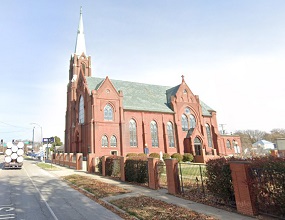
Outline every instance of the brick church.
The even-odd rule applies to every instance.
[[[83,28],[82,11],[80,17],[77,35],[75,50],[70,59],[69,80],[67,88],[67,99],[65,141],[65,153],[83,153],[83,157],[90,153],[94,153],[98,156],[109,155],[116,155],[125,156],[129,153],[155,153],[165,152],[171,155],[177,152],[181,154],[192,153],[196,162],[204,162],[207,156],[224,156],[239,153],[240,137],[229,135],[223,135],[219,133],[216,117],[216,111],[200,100],[198,95],[194,95],[188,86],[183,75],[180,84],[172,87],[159,85],[155,85],[111,79],[107,76],[103,78],[92,76],[91,65],[91,57],[87,56]]]

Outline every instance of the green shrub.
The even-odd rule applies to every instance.
[[[169,159],[170,157],[171,156],[167,153],[163,153],[163,159],[166,160],[164,159]]]
[[[102,157],[99,157],[98,170],[101,175],[102,175]]]
[[[143,183],[147,183],[148,181],[148,166],[147,157],[143,156],[144,157],[136,157],[128,158],[125,162],[125,175],[126,181],[132,182]]]
[[[131,157],[138,156],[138,154],[136,153],[129,153],[125,156],[127,157]]]
[[[156,158],[160,158],[160,154],[158,153],[152,153],[148,156],[151,157]]]
[[[143,153],[140,153],[136,156],[141,157],[147,157],[147,155]]]
[[[178,162],[181,162],[183,158],[183,156],[179,153],[175,153],[171,155],[171,158],[174,158],[178,160]]]
[[[252,187],[253,193],[255,194],[259,204],[259,208],[263,210],[267,210],[271,214],[278,216],[285,216],[285,181],[284,183],[285,177],[285,158],[278,158],[270,156],[266,156],[268,157],[263,157],[253,158],[250,165],[251,169],[251,174],[252,178],[250,183],[249,183]]]
[[[187,161],[191,162],[195,159],[194,158],[192,154],[190,153],[185,153],[183,156],[183,162],[189,162]]]
[[[106,171],[106,175],[109,176],[117,177],[120,176],[120,159],[116,156],[111,156],[106,158],[106,167],[105,165]]]
[[[222,199],[225,203],[229,203],[230,201],[234,201],[234,189],[233,189],[231,173],[229,162],[230,161],[236,159],[232,158],[227,159],[225,158],[220,158],[218,159],[214,159],[207,162],[206,172],[205,174],[207,178],[206,182],[206,186],[209,191],[215,196],[218,198]]]

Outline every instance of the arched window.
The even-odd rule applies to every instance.
[[[79,105],[79,112],[78,116],[79,120],[79,124],[84,124],[84,99],[82,95],[80,96]]]
[[[131,119],[129,123],[130,140],[130,146],[133,147],[137,147],[137,133],[136,124],[135,120]]]
[[[102,147],[108,147],[108,139],[106,135],[104,135],[103,137],[102,135],[101,143]]]
[[[113,136],[115,135],[111,136],[110,142],[110,146],[113,147],[117,147],[117,140],[115,136]]]
[[[230,149],[231,149],[231,144],[229,140],[227,140],[226,143],[227,148]]]
[[[182,116],[182,121],[181,119],[182,125],[182,130],[184,131],[188,131],[188,119],[186,115],[184,113]]]
[[[111,121],[113,120],[113,108],[108,104],[107,104],[104,109],[104,120]]]
[[[191,113],[190,118],[190,128],[195,128],[196,126],[196,119],[195,118]]]
[[[169,147],[175,147],[174,143],[174,139],[173,124],[170,122],[168,122],[167,125],[167,129],[168,139]]]
[[[206,129],[208,143],[208,147],[212,148],[213,147],[212,142],[211,128],[210,127],[208,124],[205,125]]]
[[[158,147],[158,134],[157,125],[155,121],[151,121],[151,125],[150,123],[151,129],[151,135],[152,143],[152,147]]]
[[[237,154],[241,153],[240,152],[240,147],[238,146],[238,142],[234,140],[233,140],[232,144],[233,142],[234,152]]]

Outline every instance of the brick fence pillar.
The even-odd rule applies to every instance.
[[[120,177],[121,181],[125,181],[125,157],[121,156],[119,157],[120,159],[120,174],[121,176]]]
[[[254,195],[251,192],[250,185],[249,166],[250,162],[236,161],[232,161],[234,162],[230,162],[230,166],[232,178],[232,181],[234,189],[236,203],[238,212],[246,215],[253,216],[258,214],[258,210],[257,209]]]
[[[77,153],[76,156],[76,170],[82,170],[82,166],[83,154],[81,153]]]
[[[150,158],[152,157],[148,158],[148,168],[149,184],[149,188],[154,189],[158,189],[158,184],[159,186],[158,181],[157,171],[157,167],[156,165],[159,160],[158,158]]]
[[[73,161],[72,162],[73,157],[73,153],[69,153],[68,160],[69,164],[69,168],[70,168]]]
[[[54,154],[52,150],[51,153],[52,151],[52,156],[51,163],[55,163],[55,152]]]
[[[177,164],[178,166],[178,161],[175,159],[165,159],[166,169],[167,178],[168,192],[171,194],[179,194],[180,192],[180,187],[179,178],[178,169]]]
[[[106,176],[106,157],[108,156],[103,156],[102,159],[102,176]]]
[[[95,154],[93,153],[89,153],[87,156],[87,169],[88,173],[94,173],[95,171]]]
[[[67,160],[68,153],[64,153],[63,156],[64,160],[63,158],[63,164],[64,166],[68,165]]]

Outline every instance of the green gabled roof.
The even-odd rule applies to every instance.
[[[171,101],[171,96],[175,96],[180,86],[181,85],[177,85],[177,86],[171,88],[166,91],[167,101],[169,104]]]
[[[168,106],[166,96],[166,90],[172,87],[165,86],[153,85],[134,82],[125,81],[117,80],[110,79],[117,91],[123,91],[123,105],[124,109],[130,110],[145,111],[160,112],[173,113],[172,109]],[[97,90],[105,79],[92,77],[86,77],[87,82],[89,90],[91,91],[95,89]]]
[[[200,104],[202,108],[202,115],[207,116],[211,116],[211,112],[215,112],[215,110],[214,110],[203,102],[203,101],[200,100]]]
[[[180,86],[180,85],[174,87],[155,85],[146,84],[134,82],[125,81],[117,80],[110,79],[117,91],[123,91],[123,107],[128,110],[145,111],[157,112],[174,113],[170,106],[170,101],[171,96],[175,95]],[[93,90],[98,90],[104,81],[106,79],[104,78],[86,77],[87,82],[90,92]],[[202,114],[206,116],[211,116],[211,111],[215,111],[201,101],[200,102],[202,109]]]

